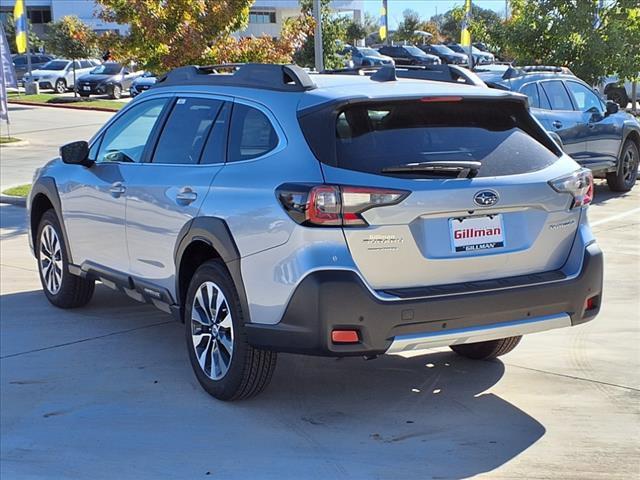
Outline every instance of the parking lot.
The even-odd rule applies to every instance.
[[[16,206],[0,205],[0,322],[1,478],[253,478],[452,479],[473,477],[500,479],[628,479],[640,476],[640,250],[640,184],[627,194],[613,194],[600,182],[590,214],[592,226],[605,255],[605,288],[602,312],[596,320],[578,327],[531,335],[501,361],[475,362],[456,356],[447,349],[412,358],[384,356],[372,361],[281,355],[273,382],[261,396],[244,402],[225,403],[214,400],[199,387],[187,360],[183,326],[154,308],[137,303],[99,284],[89,306],[69,312],[53,308],[41,291],[36,265],[27,245],[25,209]],[[17,136],[30,141],[31,147],[3,147],[0,162],[3,186],[29,181],[33,170],[53,155],[60,143],[89,136],[112,114],[10,106]]]

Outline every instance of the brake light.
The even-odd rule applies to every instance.
[[[572,195],[574,199],[571,208],[585,206],[591,203],[593,199],[594,189],[592,172],[588,169],[580,169],[567,176],[561,177],[553,180],[549,182],[550,186],[559,193],[568,193]]]
[[[445,102],[459,102],[463,100],[463,97],[459,96],[436,96],[432,97],[424,97],[419,100],[424,103]]]
[[[293,220],[302,225],[309,226],[341,226],[368,226],[362,215],[365,211],[376,207],[393,205],[399,203],[409,195],[408,191],[384,189],[369,187],[357,187],[332,185],[286,184],[276,189],[276,195],[285,210]]]

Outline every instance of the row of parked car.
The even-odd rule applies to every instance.
[[[456,64],[454,65],[468,66],[469,60],[469,49],[458,44],[446,44],[398,45],[384,45],[377,48],[350,46],[346,47],[343,54],[350,54],[355,67],[382,65],[386,64],[411,65]],[[495,55],[473,44],[471,51],[474,65],[487,65],[495,62]]]
[[[151,84],[155,83],[155,77],[152,73],[134,69],[115,62],[105,62],[95,59],[81,59],[73,60],[56,58],[46,55],[31,55],[31,72],[29,76],[26,55],[18,55],[13,57],[13,62],[19,82],[36,82],[40,89],[52,90],[61,94],[71,90],[76,90],[80,96],[85,97],[92,95],[107,95],[115,99],[120,98],[127,91],[132,97],[149,88]]]

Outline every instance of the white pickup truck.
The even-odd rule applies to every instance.
[[[622,83],[619,79],[617,75],[607,77],[602,81],[598,87],[599,91],[609,99],[617,103],[622,108],[626,108],[632,99],[632,83],[634,82],[628,81]],[[640,100],[640,82],[636,82],[636,91],[637,99]]]

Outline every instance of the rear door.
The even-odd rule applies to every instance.
[[[519,101],[503,101],[498,109],[495,100],[461,100],[453,96],[450,102],[421,99],[397,102],[363,103],[345,107],[337,114],[335,133],[335,156],[327,155],[322,167],[327,183],[360,187],[371,187],[411,192],[400,204],[367,209],[362,215],[369,226],[343,228],[344,234],[354,260],[368,283],[375,289],[427,286],[493,279],[559,269],[567,259],[578,223],[579,211],[568,211],[566,195],[555,194],[547,181],[566,173],[566,162],[559,162],[556,148]],[[460,178],[444,172],[420,173],[390,173],[383,170],[396,166],[434,161],[462,161],[482,162],[476,178]],[[312,124],[303,122],[303,130]],[[321,147],[315,144],[316,156]]]
[[[573,103],[569,94],[561,80],[546,80],[539,82],[540,91],[540,95],[543,95],[550,106],[550,110],[546,111],[546,127],[548,131],[556,133],[560,138],[563,144],[563,150],[578,162],[588,158],[587,145],[587,139],[589,135],[587,123],[581,112],[576,111]]]
[[[175,267],[173,256],[180,232],[189,221],[196,216],[209,190],[209,186],[224,164],[230,102],[224,97],[201,95],[180,95],[175,98],[168,117],[146,162],[138,169],[130,171],[126,179],[127,187],[126,236],[132,275],[142,278],[154,285],[173,292]]]

